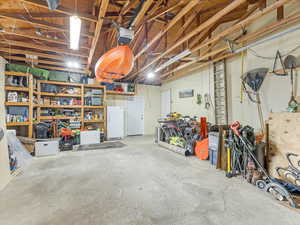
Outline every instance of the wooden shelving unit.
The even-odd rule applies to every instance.
[[[119,95],[130,96],[134,96],[135,94],[135,92],[126,92],[112,91],[106,91],[107,95]]]
[[[6,86],[4,90],[9,91],[23,92],[28,93],[28,102],[5,102],[6,106],[28,106],[28,121],[24,122],[7,122],[7,126],[10,127],[28,126],[28,137],[32,137],[33,129],[33,124],[43,121],[60,120],[68,120],[81,121],[81,129],[84,130],[87,125],[98,124],[97,127],[102,128],[106,131],[107,125],[106,121],[107,117],[106,112],[106,97],[107,95],[105,86],[98,85],[94,84],[83,84],[64,82],[41,80],[37,80],[37,88],[33,88],[33,77],[31,74],[27,74],[18,72],[6,72],[5,74],[8,76],[19,76],[28,77],[28,87],[24,87]],[[85,96],[85,92],[92,89],[102,89],[103,97],[103,105],[98,106],[94,105],[84,105]],[[81,101],[81,105],[64,105],[42,104],[41,99],[45,97],[52,98],[75,98]],[[79,88],[81,91],[73,94],[65,93],[55,93],[45,92],[41,90],[42,84],[49,84],[67,87],[68,88]],[[81,116],[67,116],[63,115],[49,116],[42,116],[41,111],[46,108],[59,109],[78,109],[76,110]],[[88,120],[84,119],[84,113],[89,110],[93,111],[96,110],[102,112],[103,118]],[[33,119],[33,110],[36,110],[36,120]],[[39,104],[34,103],[33,99],[35,95],[38,103]]]
[[[37,122],[48,120],[58,119],[67,120],[72,120],[81,121],[81,130],[85,129],[85,124],[93,123],[98,123],[106,130],[106,90],[105,86],[90,84],[81,84],[65,82],[39,80],[37,84],[38,89],[35,93],[37,94],[38,102],[41,102],[41,98],[46,97],[55,97],[76,98],[80,98],[81,102],[81,105],[62,105],[42,104],[34,105],[34,107],[37,107]],[[103,89],[103,105],[99,106],[88,105],[84,105],[85,91],[89,89]],[[80,117],[70,116],[59,115],[55,116],[41,116],[41,109],[45,108],[70,109],[80,109]],[[55,93],[43,92],[41,89],[41,84],[50,84],[63,86],[68,87],[80,88],[80,93],[71,94],[65,93]],[[84,112],[88,109],[99,109],[103,110],[103,114],[104,120],[84,120]]]
[[[6,123],[7,127],[12,127],[27,126],[28,132],[28,137],[32,138],[33,124],[33,78],[32,74],[19,72],[14,72],[6,71],[4,76],[10,76],[27,77],[28,85],[28,87],[7,86],[5,86],[5,90],[8,91],[24,92],[28,93],[28,102],[10,102],[6,101],[4,105],[8,107],[11,106],[24,106],[28,107],[28,121],[22,122],[8,122]]]

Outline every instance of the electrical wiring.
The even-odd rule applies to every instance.
[[[259,58],[261,58],[267,60],[275,60],[276,57],[271,57],[259,55],[256,51],[250,48],[248,49],[249,51],[249,53]],[[288,53],[282,55],[282,57],[284,57],[291,54],[291,53],[296,52],[299,48],[300,50],[300,45],[297,46],[291,50],[287,52]]]

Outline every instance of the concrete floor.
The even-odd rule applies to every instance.
[[[300,225],[300,214],[293,211],[279,204],[273,198],[250,185],[240,178],[226,179],[223,173],[212,168],[208,162],[184,157],[160,148],[152,143],[152,137],[133,137],[126,139],[127,147],[118,149],[82,152],[64,152],[58,156],[34,159],[31,165],[22,175],[15,178],[0,195],[0,224],[7,225],[154,225],[233,225],[237,224],[250,225]]]

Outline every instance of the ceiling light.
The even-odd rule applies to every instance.
[[[147,74],[147,78],[150,79],[154,78],[155,76],[156,75],[152,72],[150,72]]]
[[[79,48],[80,31],[81,29],[81,19],[77,16],[71,16],[70,19],[70,48],[74,50],[78,50]]]
[[[67,67],[72,68],[80,68],[80,66],[78,62],[73,61],[69,61],[68,63],[67,61]]]
[[[171,58],[166,62],[164,63],[154,71],[157,72],[163,69],[177,61],[181,59],[190,54],[191,54],[191,50],[187,49],[186,50]]]

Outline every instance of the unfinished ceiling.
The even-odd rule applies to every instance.
[[[46,0],[0,0],[0,40],[1,44],[0,54],[10,61],[33,64],[37,67],[53,70],[69,71],[85,73],[94,70],[94,66],[99,57],[106,51],[117,46],[117,29],[114,24],[125,28],[132,27],[135,33],[134,38],[130,45],[135,55],[135,65],[133,71],[123,80],[144,82],[147,72],[153,71],[174,56],[185,50],[189,51],[186,57],[182,57],[159,71],[160,77],[151,82],[159,83],[163,80],[169,79],[178,71],[193,65],[199,66],[229,53],[224,37],[227,36],[236,41],[246,37],[242,25],[246,25],[253,21],[251,16],[265,13],[281,7],[290,0],[280,0],[268,7],[265,0],[74,0],[61,0],[58,9],[50,11]],[[80,49],[77,51],[69,49],[69,17],[75,14],[82,19],[80,42]],[[229,22],[233,26],[229,26],[230,31],[220,36],[211,35],[220,25]],[[67,68],[66,63],[74,60],[80,63],[80,68]],[[33,55],[39,58],[33,58],[27,55]]]

